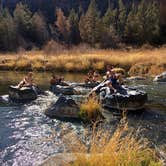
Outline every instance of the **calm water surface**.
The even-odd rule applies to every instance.
[[[56,101],[58,99],[54,95],[47,91],[47,96],[41,96],[35,101],[27,105],[17,106],[12,105],[0,104],[0,165],[5,166],[31,166],[40,164],[43,160],[54,154],[62,152],[67,148],[61,138],[62,133],[74,132],[79,135],[85,130],[81,124],[75,123],[64,122],[57,120],[52,120],[46,117],[43,112],[49,107],[51,103]],[[129,113],[128,116],[128,120],[129,126],[139,130],[140,135],[147,138],[152,141],[155,145],[162,146],[166,143],[166,84],[157,84],[150,81],[142,81],[129,83],[132,85],[144,90],[148,93],[149,97],[149,101],[146,106],[145,110],[141,112]],[[14,85],[18,83],[23,77],[25,73],[7,72],[0,72],[0,95],[7,94],[9,85]],[[35,73],[35,82],[39,84],[39,86],[45,90],[49,89],[49,84],[48,84],[51,74],[49,73]],[[63,75],[67,81],[75,81],[80,82],[84,79],[82,74],[64,74],[56,73],[59,75]]]

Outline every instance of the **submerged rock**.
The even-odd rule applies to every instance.
[[[154,78],[154,82],[166,82],[166,72],[161,73],[163,74],[158,75]]]
[[[142,109],[147,101],[148,97],[147,98],[147,93],[143,91],[126,87],[123,87],[116,92],[117,93],[110,94],[106,94],[106,92],[101,92],[100,95],[104,96],[101,101],[103,106],[115,109],[124,110],[137,110]]]
[[[38,88],[34,86],[30,87],[25,87],[19,88],[16,86],[10,86],[9,89],[9,96],[10,100],[14,101],[15,102],[26,102],[30,101],[35,100],[40,93],[41,93],[39,89]]]
[[[79,107],[78,105],[73,99],[62,96],[56,101],[56,103],[52,105],[52,107],[47,110],[46,110],[45,114],[51,118],[69,119],[79,119]]]

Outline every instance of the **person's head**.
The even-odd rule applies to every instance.
[[[91,69],[88,73],[88,75],[93,75],[94,71],[92,70]]]
[[[111,76],[114,76],[116,74],[114,70],[111,70],[110,73]]]
[[[33,77],[33,73],[31,72],[30,72],[26,75],[29,77]]]
[[[55,79],[58,77],[54,74],[52,74],[52,78]]]
[[[100,74],[96,71],[95,70],[93,74],[95,75],[93,76],[98,76]]]
[[[58,79],[60,79],[60,81],[64,81],[64,77],[62,76]]]
[[[107,71],[111,71],[113,68],[113,66],[109,65],[106,66]]]

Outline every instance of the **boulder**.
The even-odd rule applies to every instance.
[[[108,94],[105,92],[100,92],[101,100],[101,104],[102,102],[103,107],[106,107],[114,109],[125,110],[139,110],[144,108],[144,106],[148,99],[147,93],[143,91],[132,88],[126,87],[123,86],[122,88],[118,89],[118,91],[116,93]]]
[[[158,75],[154,78],[154,82],[166,82],[166,72],[161,73],[163,74]]]
[[[54,85],[56,86],[51,86],[50,88],[51,92],[52,92],[57,95],[61,94],[64,95],[76,95],[81,93],[72,87],[70,86],[66,86]]]
[[[34,100],[37,98],[38,94],[40,94],[40,90],[36,87],[35,86],[29,87],[25,87],[19,88],[16,86],[10,86],[9,89],[9,99],[15,102],[26,102]]]
[[[72,119],[79,119],[79,107],[78,105],[73,99],[62,96],[60,96],[58,100],[52,105],[52,107],[47,110],[46,110],[45,114],[49,117],[52,118],[67,119],[65,120]]]

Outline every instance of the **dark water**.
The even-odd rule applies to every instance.
[[[61,134],[67,132],[74,132],[78,134],[82,133],[85,130],[81,124],[75,123],[64,122],[57,120],[52,120],[48,118],[43,114],[44,110],[48,108],[52,102],[54,102],[58,99],[51,93],[47,91],[47,96],[41,96],[35,101],[27,105],[19,106],[9,106],[1,103],[0,108],[0,165],[5,166],[31,166],[40,164],[43,160],[54,154],[59,153],[65,151],[66,147],[64,143],[61,138]],[[149,101],[146,106],[146,109],[140,112],[128,113],[127,120],[128,118],[129,127],[132,127],[138,130],[140,135],[150,140],[157,146],[161,146],[166,145],[166,84],[157,84],[150,81],[142,81],[129,83],[132,85],[144,90],[148,93],[149,97]],[[25,73],[5,72],[0,72],[0,95],[7,94],[9,85],[18,83],[18,80],[21,80]],[[35,78],[36,82],[44,89],[48,89],[49,85],[48,84],[51,74],[47,73],[36,73]],[[79,74],[63,74],[68,81],[76,81],[81,82],[83,79],[83,75]]]

